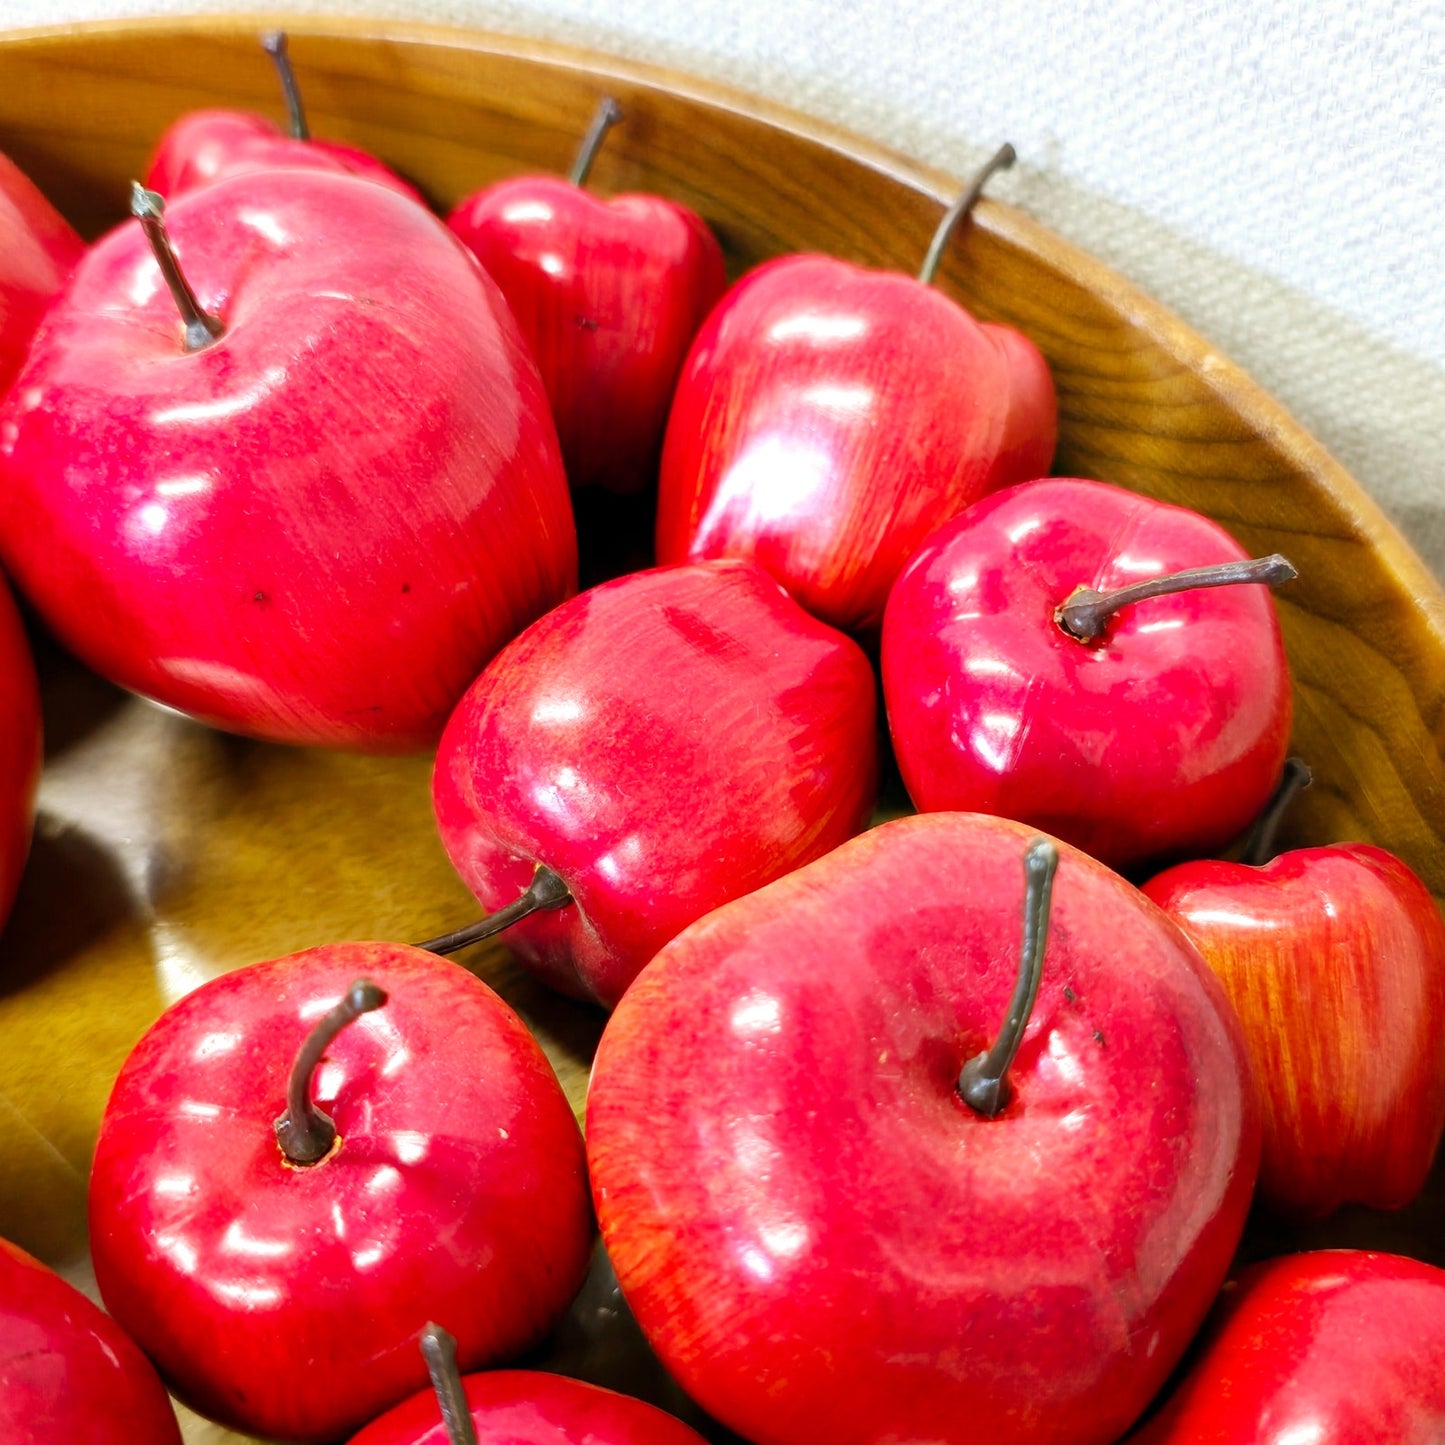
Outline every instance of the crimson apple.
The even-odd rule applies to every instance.
[[[1282,1216],[1315,1220],[1350,1202],[1391,1210],[1410,1203],[1423,1187],[1445,1126],[1445,925],[1426,886],[1401,860],[1371,844],[1337,844],[1290,851],[1262,864],[1207,861],[1182,864],[1150,880],[1143,891],[1175,918],[1214,971],[1243,1024],[1262,1104],[1264,1140],[1259,1181],[1259,1198]]]
[[[465,198],[446,222],[469,247],[500,286],[538,362],[557,424],[566,471],[573,487],[597,483],[613,491],[636,491],[651,480],[677,376],[692,338],[726,285],[722,251],[704,221],[688,207],[654,195],[622,194],[603,202],[582,188],[602,134],[622,113],[606,100],[570,178],[524,176],[502,181]]]
[[[374,156],[348,144],[311,138],[283,32],[267,32],[261,41],[278,68],[289,115],[289,133],[284,133],[269,120],[255,113],[225,109],[206,109],[183,114],[164,133],[146,171],[145,185],[168,200],[225,176],[253,170],[298,169],[348,174],[375,181],[425,207],[421,195]]]
[[[0,694],[5,702],[0,717],[0,927],[7,917],[29,852],[35,796],[42,762],[40,701],[34,665],[22,623],[7,586],[0,579]]]
[[[1053,455],[1057,425],[1055,393],[1047,366],[1031,342],[1008,328],[980,322],[932,286],[901,274],[865,269],[827,256],[780,257],[754,270],[727,294],[706,320],[683,366],[667,429],[660,474],[656,556],[661,563],[729,556],[752,558],[770,571],[813,614],[849,630],[876,627],[895,577],[928,533],[990,490],[1044,474]]]
[[[1216,1293],[1244,1224],[1257,1164],[1260,1131],[1237,1024],[1215,980],[1172,922],[1117,875],[1063,843],[1054,849],[1018,822],[975,815],[933,814],[884,823],[818,861],[705,917],[660,951],[609,1019],[595,1061],[587,1108],[588,1159],[601,1232],[629,1304],[661,1359],[702,1407],[758,1445],[899,1441],[1112,1442],[1136,1418],[1176,1363]],[[1025,919],[1020,950],[1020,858],[1026,856]]]
[[[591,1235],[584,1160],[577,1124],[545,1056],[515,1014],[479,980],[456,966],[404,945],[351,943],[326,946],[220,976],[180,1000],[144,1036],[121,1070],[100,1127],[90,1187],[91,1245],[102,1298],[188,1405],[234,1428],[286,1439],[325,1441],[353,1431],[426,1383],[414,1338],[430,1318],[446,1322],[469,1369],[505,1361],[532,1345],[557,1321],[586,1273]]]
[[[1415,1445],[1438,1445],[1445,1436],[1445,1270],[1393,1255],[1341,1250],[1289,1256],[1252,1267],[1224,1291],[1195,1362],[1160,1414],[1131,1439],[1131,1445]]]
[[[887,713],[901,772],[912,801],[921,811],[978,810],[1026,820],[1118,868],[1170,853],[1216,849],[1243,830],[1269,797],[1287,748],[1291,711],[1288,671],[1273,602],[1265,586],[1214,583],[1295,575],[1282,557],[1233,571],[1247,556],[1219,525],[1196,513],[1095,481],[1053,478],[991,495],[934,533],[899,578],[882,627],[882,675]],[[1152,595],[1183,568],[1190,589]],[[1100,595],[1140,584],[1149,599]],[[1226,572],[1201,579],[1193,569],[1227,563]]]
[[[86,248],[77,235],[30,180],[9,158],[0,154],[0,395],[9,388],[22,364],[31,338],[50,301],[57,295]]]
[[[181,1445],[181,1436],[172,1406],[153,1367],[120,1327],[68,1283],[13,1244],[0,1239],[0,1437],[9,1445],[53,1445],[57,1442],[83,1442],[87,1445]]]
[[[592,1384],[536,1370],[504,1370],[459,1377],[456,1368],[454,1343],[446,1332],[429,1325],[421,1337],[435,1387],[397,1406],[356,1435],[350,1445],[477,1445],[482,1442],[510,1445],[704,1445],[702,1438],[675,1418],[646,1403]]]
[[[805,614],[764,571],[747,562],[718,562],[652,570],[602,584],[559,607],[528,629],[483,672],[448,723],[437,757],[433,794],[441,838],[458,872],[494,918],[465,934],[468,941],[509,924],[508,945],[556,988],[612,1006],[655,951],[695,918],[828,851],[864,826],[872,806],[878,775],[874,673],[857,644]]]
[[[348,176],[295,172],[284,186],[255,171],[218,182],[180,198],[161,221],[158,200],[137,189],[144,226],[127,223],[91,249],[37,336],[25,369],[0,416],[0,547],[21,586],[70,649],[110,680],[219,726],[284,742],[399,750],[427,747],[482,664],[519,629],[576,588],[576,541],[567,489],[541,381],[498,291],[438,220],[401,198]],[[167,227],[185,271],[163,244]]]

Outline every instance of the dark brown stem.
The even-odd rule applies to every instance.
[[[311,1101],[312,1076],[325,1051],[340,1031],[360,1016],[385,1004],[388,996],[381,988],[365,979],[358,979],[351,984],[344,996],[315,1026],[300,1050],[289,1078],[286,1112],[275,1121],[275,1133],[282,1152],[292,1164],[312,1165],[326,1157],[335,1145],[337,1133],[334,1121]]]
[[[1300,757],[1290,757],[1285,762],[1281,778],[1271,798],[1255,822],[1241,855],[1241,862],[1253,866],[1262,866],[1275,856],[1277,833],[1282,820],[1298,793],[1312,785],[1312,771]]]
[[[164,219],[165,202],[159,194],[133,181],[132,186],[131,213],[140,223],[150,248],[184,324],[184,346],[186,351],[201,350],[225,333],[220,320],[205,313],[182,271],[166,230]]]
[[[455,1338],[447,1331],[436,1323],[428,1323],[421,1332],[420,1345],[438,1402],[450,1445],[479,1445],[473,1419],[458,1367]]]
[[[1016,159],[1016,153],[1011,144],[1005,143],[983,166],[970,184],[947,211],[937,227],[918,275],[918,280],[924,284],[933,284],[945,248],[959,224],[972,210],[981,196],[987,182],[997,171],[1011,167]]]
[[[957,1087],[962,1099],[984,1117],[994,1118],[1008,1100],[1007,1071],[1015,1058],[1038,994],[1047,939],[1052,885],[1058,862],[1057,850],[1048,839],[1036,838],[1030,844],[1024,858],[1025,879],[1023,935],[1019,975],[1006,1019],[992,1048],[974,1057],[962,1068]]]
[[[1241,584],[1259,584],[1278,586],[1297,577],[1296,569],[1279,553],[1267,557],[1191,569],[1149,580],[1107,593],[1101,593],[1092,588],[1080,587],[1054,613],[1055,622],[1069,635],[1082,642],[1096,641],[1105,634],[1109,620],[1116,611],[1133,603],[1191,590]]]
[[[573,901],[566,884],[555,872],[542,865],[538,865],[531,884],[518,900],[468,927],[427,941],[417,946],[423,949],[444,956],[455,952],[468,945],[496,935],[532,913],[564,906]]]
[[[289,58],[288,37],[284,31],[267,31],[261,36],[260,43],[272,58],[278,73],[288,112],[288,133],[293,139],[306,141],[311,138],[300,95],[299,87]]]
[[[611,128],[623,119],[623,113],[617,101],[611,97],[604,97],[599,104],[577,154],[569,175],[570,182],[580,187],[585,184],[604,139]]]

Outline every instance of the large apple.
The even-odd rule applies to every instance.
[[[468,1370],[508,1360],[538,1341],[561,1315],[586,1273],[592,1230],[581,1141],[570,1107],[542,1051],[510,1008],[468,972],[416,949],[391,944],[337,944],[236,971],[207,983],[171,1007],[142,1039],[121,1070],[101,1124],[90,1186],[91,1247],[102,1298],[187,1404],[235,1428],[285,1439],[328,1441],[353,1431],[427,1382],[415,1335],[432,1318],[453,1332]]]
[[[764,571],[747,562],[717,562],[640,572],[593,588],[545,616],[499,655],[463,699],[445,732],[437,757],[433,794],[441,837],[459,874],[494,917],[466,938],[508,925],[508,945],[555,987],[611,1007],[660,946],[701,915],[819,856],[864,827],[873,803],[878,773],[873,670],[857,644],[803,612]]]
[[[937,530],[910,563],[890,595],[881,642],[886,708],[902,777],[920,811],[977,810],[1025,820],[1116,866],[1223,846],[1247,826],[1270,795],[1287,750],[1291,712],[1289,680],[1278,620],[1266,585],[1294,573],[1282,557],[1254,562],[1219,525],[1202,516],[1095,480],[1049,479],[997,493]]]
[[[121,1328],[68,1283],[13,1244],[0,1239],[0,1436],[7,1445],[58,1445],[58,1441],[89,1445],[182,1445],[175,1414],[154,1368]]]
[[[692,337],[726,286],[722,251],[706,224],[690,208],[655,195],[621,194],[604,201],[582,189],[601,131],[621,115],[605,102],[571,177],[525,176],[505,180],[465,198],[446,222],[474,253],[505,294],[539,365],[556,420],[567,474],[574,487],[597,483],[613,491],[636,491],[651,481],[676,380]]]
[[[1399,1256],[1342,1250],[1290,1256],[1252,1267],[1226,1289],[1191,1368],[1159,1415],[1130,1440],[1130,1445],[1438,1445],[1445,1437],[1445,1271]]]
[[[111,680],[219,726],[280,741],[399,750],[427,747],[482,664],[519,629],[576,588],[576,541],[566,484],[541,381],[498,291],[440,222],[406,200],[350,176],[293,172],[282,186],[254,171],[182,196],[161,220],[156,200],[135,202],[152,234],[168,228],[182,263],[132,221],[93,247],[43,325],[0,420],[0,547],[18,582],[69,648]]]
[[[704,918],[658,953],[609,1020],[596,1057],[586,1113],[589,1160],[599,1221],[626,1298],[663,1361],[704,1408],[758,1445],[871,1445],[881,1441],[1112,1442],[1135,1419],[1176,1363],[1218,1289],[1245,1220],[1258,1157],[1258,1123],[1237,1023],[1214,980],[1178,928],[1118,875],[1062,844],[1048,905],[1048,846],[1012,820],[940,813],[885,823],[809,866]]]

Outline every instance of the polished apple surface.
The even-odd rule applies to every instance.
[[[1445,1271],[1399,1256],[1342,1250],[1288,1256],[1253,1267],[1226,1288],[1196,1360],[1160,1415],[1130,1440],[1132,1445],[1438,1445],[1445,1437]]]
[[[484,662],[517,631],[576,587],[576,541],[567,490],[541,380],[498,291],[439,221],[397,196],[351,177],[293,172],[283,186],[261,171],[217,182],[176,200],[165,216],[188,281],[224,333],[199,350],[185,350],[181,321],[138,224],[128,222],[92,249],[40,331],[25,369],[0,417],[0,547],[20,586],[71,650],[109,679],[218,726],[278,741],[395,750],[428,747]]]
[[[1287,749],[1291,714],[1289,677],[1273,600],[1263,585],[1223,586],[1155,598],[1122,608],[1098,642],[1080,642],[1055,621],[1055,613],[1080,586],[1107,591],[1187,569],[1243,559],[1246,555],[1217,522],[1094,480],[1050,479],[991,496],[935,533],[912,561],[891,595],[883,631],[882,672],[889,723],[904,781],[916,806],[926,812],[966,808],[1018,818],[1050,831],[1115,867],[1223,846],[1247,826],[1271,794]]]
[[[484,984],[453,964],[399,944],[338,944],[226,974],[181,999],[141,1040],[120,1073],[101,1125],[90,1187],[91,1246],[102,1297],[188,1405],[235,1428],[288,1440],[334,1441],[424,1386],[428,1377],[415,1338],[427,1321],[440,1321],[457,1338],[463,1369],[504,1362],[538,1341],[558,1319],[586,1273],[592,1233],[582,1144],[572,1112],[540,1048],[514,1013]],[[274,1125],[287,1106],[288,1075],[308,1031],[361,974],[386,990],[386,1003],[344,1028],[329,1045],[315,1077],[314,1102],[333,1120],[340,1142],[316,1164],[295,1165],[282,1155]]]
[[[0,717],[0,927],[8,915],[29,851],[35,798],[42,761],[40,704],[35,669],[22,624],[7,586],[0,579],[0,698],[4,699]]]
[[[67,1282],[9,1242],[0,1240],[0,1437],[9,1445],[58,1445],[62,1442],[90,1445],[180,1445],[181,1438],[175,1415],[155,1370],[119,1326]]]
[[[466,1377],[462,1382],[480,1445],[703,1445],[702,1438],[675,1418],[646,1403],[591,1384],[539,1371],[495,1371]],[[350,1445],[450,1445],[435,1396],[429,1389],[398,1406],[355,1436]]]
[[[990,490],[1043,475],[1052,459],[1057,425],[1054,389],[1048,368],[1030,342],[1008,328],[979,323],[939,291],[898,273],[868,270],[824,256],[779,257],[757,269],[731,290],[706,320],[684,364],[667,429],[660,476],[657,552],[659,562],[747,556],[768,568],[808,611],[850,631],[877,626],[893,580],[928,533]]]
[[[574,487],[596,483],[615,491],[636,491],[651,481],[677,377],[691,340],[726,286],[722,251],[704,222],[690,209],[657,196],[626,194],[603,200],[560,178],[533,176],[506,180],[463,201],[448,218],[448,225],[471,249],[502,290],[531,347],[547,387],[568,476]]]
[[[1445,925],[1427,888],[1405,864],[1382,849],[1362,843],[1288,851],[1261,867],[1225,862],[1185,863],[1150,880],[1144,891],[1177,920],[1215,972],[1242,1022],[1260,1090],[1264,1138],[1259,1185],[1260,1199],[1288,1217],[1314,1220],[1351,1201],[1385,1209],[1403,1207],[1420,1194],[1445,1126]]]
[[[587,1135],[595,1204],[622,1289],[652,1345],[691,1396],[730,1427],[761,1445],[959,1440],[1006,1442],[1113,1442],[1137,1416],[1182,1354],[1220,1285],[1244,1223],[1258,1156],[1258,1126],[1238,1028],[1215,981],[1175,925],[1114,873],[1061,845],[1040,991],[1011,1073],[1012,1098],[994,1119],[975,1114],[958,1095],[959,1070],[998,1032],[1018,973],[1023,856],[1032,831],[1007,819],[933,814],[883,824],[809,866],[704,918],[665,948],[636,981],[605,1028],[589,1089]]]
[[[874,675],[857,644],[803,612],[765,572],[747,562],[717,562],[651,570],[595,587],[551,612],[501,653],[468,692],[448,725],[438,754],[433,791],[441,837],[458,872],[489,912],[514,903],[541,864],[560,876],[573,900],[568,906],[534,914],[507,931],[507,945],[557,988],[611,1006],[657,949],[700,915],[825,853],[866,825],[878,775]]]

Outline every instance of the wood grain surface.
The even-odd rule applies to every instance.
[[[84,1187],[97,1121],[115,1071],[134,1039],[167,1002],[212,973],[337,937],[421,937],[470,919],[475,907],[445,862],[430,817],[427,758],[381,760],[281,749],[227,738],[112,691],[51,650],[43,660],[49,748],[37,842],[14,919],[0,943],[0,1232],[85,1280]],[[1445,593],[1371,500],[1265,393],[1155,301],[1021,212],[987,200],[947,252],[939,283],[980,316],[1020,326],[1054,367],[1062,414],[1057,472],[1100,477],[1210,513],[1254,552],[1285,551],[1301,573],[1278,597],[1295,685],[1295,746],[1316,771],[1284,842],[1368,839],[1395,850],[1445,897]],[[603,148],[592,186],[659,191],[696,207],[718,232],[734,273],[780,251],[813,250],[914,272],[955,182],[820,124],[686,78],[566,50],[491,36],[383,22],[287,18],[314,134],[371,148],[444,208],[487,181],[529,170],[564,170],[599,96],[615,94],[629,117]],[[271,68],[255,39],[276,17],[88,26],[0,38],[0,144],[89,236],[114,223],[162,128],[185,109],[222,104],[283,114]],[[497,949],[470,961],[525,1013],[579,1107],[601,1016],[545,994]],[[1445,1192],[1439,1169],[1425,1201],[1389,1219],[1351,1211],[1303,1236],[1258,1223],[1246,1248],[1256,1254],[1307,1242],[1374,1244],[1445,1262],[1438,1225]],[[598,1280],[552,1356],[579,1371],[671,1398],[631,1336],[597,1326],[617,1305]],[[238,1439],[192,1420],[191,1441]]]

